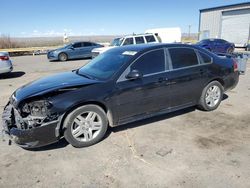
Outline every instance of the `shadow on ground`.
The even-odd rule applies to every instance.
[[[67,61],[53,60],[49,60],[49,62],[60,62],[58,63],[62,62],[73,61],[86,60],[90,60],[93,58],[91,57],[88,57],[84,58],[80,58],[72,59],[68,59]]]
[[[22,71],[14,71],[16,72],[12,72],[3,74],[0,75],[0,79],[8,79],[17,78],[22,76],[26,73]]]
[[[61,139],[57,142],[49,145],[37,148],[29,149],[24,149],[26,150],[35,152],[44,151],[59,149],[66,147],[68,144],[68,142],[63,138]]]

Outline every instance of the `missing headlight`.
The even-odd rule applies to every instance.
[[[50,113],[49,109],[53,106],[52,105],[49,101],[45,100],[38,100],[40,101],[35,101],[27,103],[24,104],[21,109],[22,116],[24,121],[26,125],[25,128],[28,129],[40,126],[49,119],[50,119]]]
[[[22,108],[22,112],[28,115],[29,113],[31,116],[46,117],[48,114],[48,110],[51,106],[51,103],[47,102],[49,101],[43,100],[39,100],[41,101],[36,101],[28,103],[25,104]]]

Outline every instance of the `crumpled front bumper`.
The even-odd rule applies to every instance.
[[[45,123],[38,127],[30,129],[22,129],[17,127],[16,122],[13,111],[14,111],[14,107],[10,104],[8,104],[4,109],[3,116],[2,114],[2,119],[3,133],[4,133],[9,136],[9,138],[13,141],[18,145],[24,148],[35,148],[47,145],[51,143],[53,143],[59,140],[60,139],[56,134],[56,129],[58,126],[59,120],[55,120],[47,123]]]

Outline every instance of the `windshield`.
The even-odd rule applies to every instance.
[[[99,55],[87,64],[78,70],[78,74],[88,77],[97,78],[95,79],[105,80],[111,78],[115,73],[119,71],[119,70],[125,62],[126,63],[132,56],[130,55],[126,55],[115,53],[107,52]]]
[[[111,46],[120,46],[122,41],[122,38],[117,38],[113,40],[111,44]]]
[[[64,48],[68,48],[72,46],[72,44],[68,44],[63,47]]]

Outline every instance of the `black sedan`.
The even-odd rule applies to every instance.
[[[3,124],[5,132],[19,145],[26,148],[39,147],[57,141],[63,137],[72,145],[76,147],[84,147],[92,145],[100,141],[104,136],[108,128],[166,113],[193,106],[197,106],[201,109],[207,111],[215,110],[219,106],[224,92],[235,87],[238,83],[239,75],[236,64],[233,59],[222,58],[199,47],[179,44],[151,44],[120,47],[112,49],[100,55],[81,68],[69,72],[58,74],[35,81],[24,86],[14,92],[4,110],[3,117]]]

